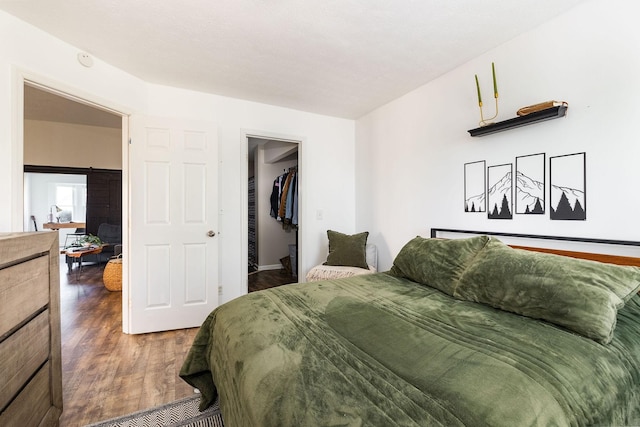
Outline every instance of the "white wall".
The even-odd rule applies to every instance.
[[[76,58],[79,49],[64,43],[0,11],[0,94],[0,161],[0,231],[21,230],[23,226],[22,215],[22,180],[15,177],[21,175],[22,147],[16,143],[22,130],[14,115],[22,106],[16,104],[16,75],[36,76],[41,83],[51,82],[55,87],[126,113],[138,112],[149,115],[214,121],[218,125],[219,135],[220,280],[224,290],[221,301],[226,301],[241,294],[240,284],[247,267],[242,254],[246,202],[241,191],[246,173],[246,139],[243,135],[246,130],[291,136],[301,141],[300,162],[305,171],[305,180],[300,195],[302,216],[300,220],[304,249],[300,263],[303,273],[325,257],[324,235],[329,227],[353,232],[355,223],[354,121],[334,118],[208,94],[148,84],[95,58],[93,68],[81,67]],[[316,210],[324,210],[324,220],[316,220]],[[326,174],[327,167],[331,167],[331,177]]]
[[[640,28],[637,24],[638,7],[633,0],[593,0],[577,7],[556,19],[485,54],[432,82],[360,118],[356,123],[357,229],[371,231],[370,240],[379,247],[379,267],[383,270],[390,267],[394,257],[407,241],[417,235],[427,236],[430,227],[633,240],[640,240],[637,214],[640,210],[640,199],[635,194],[640,178],[640,148],[636,124],[640,111]],[[547,182],[548,186],[548,157],[584,151],[587,157],[587,221],[551,221],[548,214],[541,216],[514,215],[514,220],[488,220],[485,214],[464,213],[463,163],[486,159],[488,166],[515,162],[515,156],[539,153],[547,153]],[[500,121],[512,118],[520,107],[548,100],[561,100],[570,103],[567,117],[479,138],[471,138],[466,130],[478,127],[479,119],[474,74],[480,79],[486,116],[493,112],[491,62],[495,62],[500,96]]]
[[[290,168],[298,164],[298,160],[285,160],[273,163],[265,163],[265,145],[259,145],[256,151],[256,163],[257,167],[256,182],[256,207],[258,255],[258,263],[261,270],[268,269],[281,268],[280,259],[289,255],[289,244],[296,244],[296,231],[292,229],[284,230],[282,224],[270,215],[270,197],[273,187],[274,180]]]
[[[122,170],[122,130],[111,128],[45,121],[25,120],[24,127],[24,163],[30,165],[39,165],[110,169]]]
[[[17,178],[22,175],[23,148],[16,142],[22,138],[22,124],[18,119],[18,113],[23,107],[18,101],[17,93],[22,90],[22,86],[17,84],[19,76],[34,79],[41,83],[49,84],[59,89],[71,92],[78,96],[123,112],[144,111],[147,97],[144,82],[96,58],[92,68],[85,68],[77,62],[77,54],[80,50],[60,41],[4,12],[0,12],[0,166],[0,231],[19,231],[23,228],[22,213],[22,180]]]
[[[30,218],[33,215],[36,219],[38,230],[43,231],[42,225],[47,221],[47,216],[51,211],[51,207],[56,204],[55,195],[56,184],[86,185],[86,175],[34,173],[27,173],[25,176],[25,192],[24,231],[34,231],[35,228]],[[75,232],[75,228],[59,229],[59,246],[64,247],[66,240],[66,235]],[[86,221],[86,210],[76,213],[71,221],[82,222]],[[86,200],[82,207],[86,209]]]
[[[300,189],[300,237],[303,247],[299,263],[302,275],[326,257],[326,230],[332,228],[353,232],[355,223],[354,121],[340,119],[235,99],[155,85],[149,85],[149,114],[157,116],[171,116],[213,121],[218,124],[220,205],[220,278],[223,289],[222,301],[227,301],[241,294],[238,284],[242,275],[246,275],[246,258],[242,253],[243,241],[240,237],[247,224],[242,223],[246,215],[246,201],[241,190],[245,182],[247,142],[245,132],[274,137],[278,135],[286,139],[302,141],[299,146],[299,164],[304,173],[304,180]],[[323,220],[316,220],[316,210],[324,210]],[[326,173],[329,167],[332,174]]]

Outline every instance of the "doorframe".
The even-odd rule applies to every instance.
[[[24,208],[24,86],[27,84],[71,100],[118,115],[122,116],[122,227],[123,231],[122,302],[122,328],[124,333],[128,333],[129,329],[129,261],[128,257],[129,239],[129,175],[128,171],[129,159],[128,147],[129,143],[129,115],[133,113],[133,109],[83,90],[65,84],[36,73],[14,66],[12,70],[13,79],[12,132],[12,156],[11,163],[13,167],[12,186],[13,195],[12,206],[12,229],[17,231],[24,230],[23,212]]]
[[[253,138],[274,140],[298,144],[298,173],[302,178],[301,183],[298,187],[298,205],[299,209],[298,222],[297,265],[297,281],[301,280],[300,272],[302,271],[301,265],[306,265],[304,262],[304,243],[306,240],[306,236],[304,224],[304,215],[299,214],[306,212],[306,187],[304,158],[303,153],[303,148],[306,138],[297,136],[257,130],[241,129],[241,241],[241,263],[242,269],[240,290],[242,294],[248,294],[248,274],[247,270],[248,262],[248,152],[249,138]]]

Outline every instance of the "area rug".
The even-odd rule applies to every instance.
[[[104,421],[97,423],[91,424],[85,427],[224,427],[223,421],[218,402],[217,400],[214,405],[202,412],[198,410],[200,396],[197,395],[185,398],[160,406]]]

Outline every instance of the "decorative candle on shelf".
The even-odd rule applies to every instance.
[[[498,99],[498,93],[496,77],[495,70],[495,66],[493,62],[492,63],[492,74],[493,78],[494,94],[494,98]]]
[[[478,99],[478,103],[480,111],[480,119],[479,126],[485,126],[492,123],[487,120],[492,120],[496,118],[498,114],[498,96],[497,81],[495,71],[495,65],[492,61],[492,76],[494,93],[495,103],[496,104],[495,111],[495,115],[488,119],[484,117],[483,112],[483,106],[481,94],[481,91],[477,74],[475,75],[475,79],[477,91]]]

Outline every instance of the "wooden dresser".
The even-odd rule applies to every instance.
[[[62,409],[59,261],[58,233],[48,231],[31,233],[0,233],[0,426],[57,426]]]

